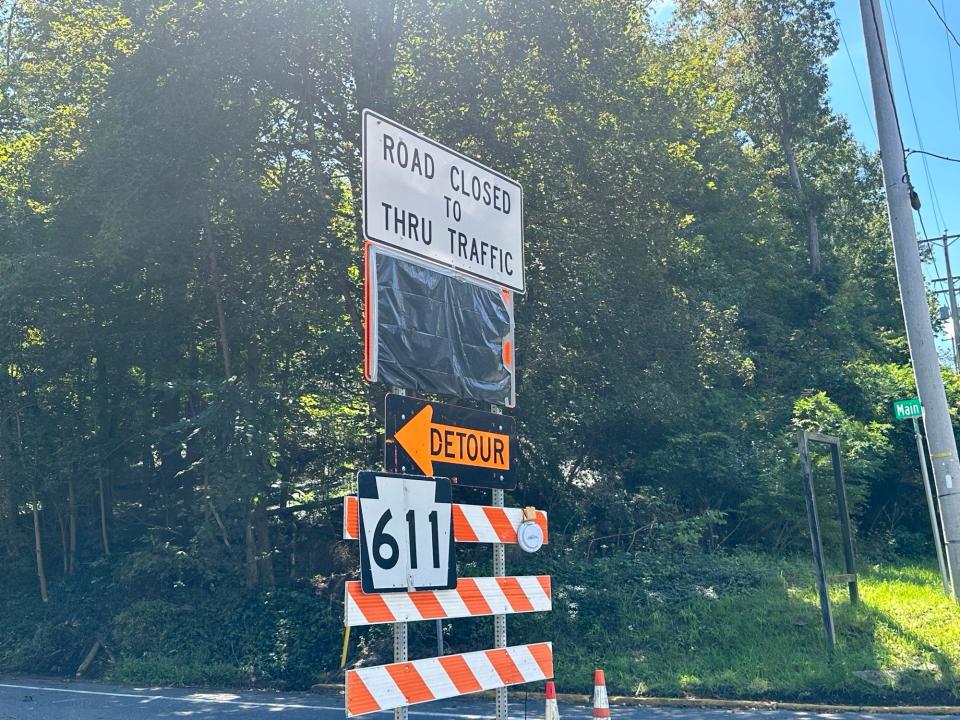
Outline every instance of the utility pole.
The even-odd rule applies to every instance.
[[[924,409],[924,423],[931,455],[931,463],[941,510],[947,557],[955,598],[958,594],[960,579],[960,466],[935,343],[910,200],[910,186],[891,84],[881,12],[878,0],[860,0],[860,6],[877,123],[883,173],[898,281],[909,349],[920,399]]]
[[[960,374],[960,319],[957,314],[957,306],[954,279],[952,272],[951,267],[947,235],[946,230],[942,239],[944,255],[946,266],[946,273],[948,288],[948,293],[952,327],[952,343],[955,371]]]

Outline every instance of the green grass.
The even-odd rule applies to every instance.
[[[620,614],[609,613],[577,640],[561,635],[557,645],[557,675],[561,691],[588,691],[594,667],[604,667],[611,692],[624,694],[879,703],[955,703],[960,695],[960,608],[943,595],[937,573],[918,566],[887,567],[875,566],[860,572],[861,604],[851,607],[843,585],[832,590],[838,639],[837,651],[832,659],[827,655],[813,578],[802,563],[763,562],[748,556],[740,558],[760,572],[763,565],[776,564],[754,588],[726,588],[700,585],[699,596],[672,602],[651,602],[649,597],[638,598],[632,609],[619,597],[614,601]],[[883,687],[870,684],[853,673],[858,671],[891,671],[871,674]],[[631,584],[620,579],[616,591],[606,590],[611,599]]]
[[[833,658],[827,655],[809,558],[782,559],[756,553],[640,553],[578,560],[560,550],[510,558],[516,574],[548,573],[553,577],[554,611],[508,618],[509,644],[552,640],[558,687],[563,692],[591,692],[594,667],[604,667],[611,692],[624,695],[685,696],[879,704],[957,704],[960,694],[960,608],[943,595],[936,571],[908,563],[861,566],[861,605],[851,607],[844,586],[833,589],[838,648]],[[90,675],[136,683],[304,688],[317,681],[343,681],[338,659],[342,637],[342,594],[305,585],[261,595],[248,595],[237,587],[221,586],[214,592],[200,582],[188,582],[138,598],[130,590],[145,586],[103,570],[100,577],[57,587],[49,605],[35,599],[26,569],[17,590],[0,600],[0,672],[72,674],[90,646],[95,630],[106,633],[111,654],[98,656]],[[392,645],[389,626],[355,629],[349,661],[371,665],[391,661]],[[446,624],[447,652],[464,652],[491,647],[491,619],[457,619]],[[433,622],[411,624],[411,657],[430,657],[436,652]],[[488,567],[463,563],[463,574],[486,574]],[[855,673],[870,670],[881,685],[870,684]]]

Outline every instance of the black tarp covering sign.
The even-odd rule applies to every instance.
[[[366,312],[365,365],[367,379],[414,391],[450,396],[511,407],[515,404],[513,296],[511,292],[467,277],[454,271],[369,243],[366,261]]]

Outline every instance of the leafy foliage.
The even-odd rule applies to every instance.
[[[309,657],[302,635],[276,636],[301,609],[318,632],[331,618],[309,603],[328,603],[357,558],[337,538],[337,498],[351,490],[355,471],[378,463],[383,388],[368,387],[360,377],[361,273],[359,111],[378,109],[520,180],[524,184],[529,293],[518,303],[520,483],[512,501],[549,509],[555,541],[581,559],[645,550],[756,544],[783,550],[805,546],[793,432],[811,426],[841,434],[857,524],[885,544],[921,530],[926,522],[909,437],[887,420],[889,400],[912,390],[886,232],[879,166],[827,107],[825,61],[837,44],[827,0],[682,2],[671,24],[660,27],[632,0],[465,2],[461,0],[124,0],[0,1],[0,564],[23,579],[37,571],[53,604],[76,603],[4,667],[69,671],[96,631],[112,631],[124,654],[114,670],[131,678],[149,665],[165,678],[186,682],[182,668],[211,667],[209,682],[268,677],[300,682]],[[220,654],[213,638],[165,634],[176,617],[194,613],[201,627],[218,608],[270,630],[242,636],[276,664]],[[106,576],[130,597],[108,616],[80,598]],[[54,644],[66,654],[39,661],[28,648]],[[231,599],[181,602],[181,591]],[[167,649],[184,647],[190,656],[174,663]],[[820,266],[811,273],[814,225]],[[313,576],[330,580],[311,596]]]

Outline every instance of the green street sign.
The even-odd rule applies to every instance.
[[[895,419],[900,420],[917,418],[922,416],[922,406],[919,398],[911,398],[909,399],[897,400],[893,403]]]

